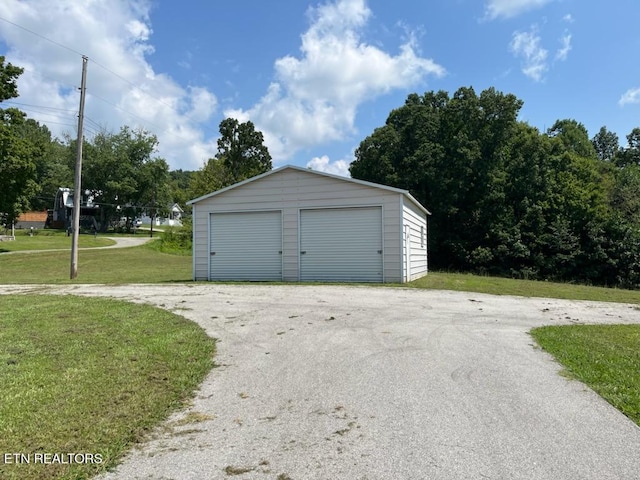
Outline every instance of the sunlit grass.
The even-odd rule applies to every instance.
[[[413,288],[465,291],[501,295],[512,295],[528,297],[540,297],[566,299],[599,301],[640,304],[640,291],[588,286],[564,283],[524,280],[456,273],[431,272],[426,276],[405,285]]]
[[[102,456],[103,463],[81,465],[5,464],[0,457],[0,478],[11,480],[36,479],[79,479],[113,465],[124,451],[188,398],[212,366],[214,343],[196,324],[172,313],[152,307],[113,300],[67,296],[0,296],[0,433],[0,452],[29,454],[32,460],[36,453],[89,453]]]
[[[192,261],[190,256],[183,256],[161,253],[154,249],[153,242],[142,246],[118,249],[94,250],[80,250],[78,257],[78,278],[70,281],[70,251],[41,253],[5,255],[0,254],[0,284],[9,284],[103,283],[108,284],[177,282],[192,280]]]
[[[0,242],[0,252],[35,250],[66,249],[71,250],[72,236],[67,236],[65,232],[52,230],[39,230],[32,236],[29,235],[30,230],[17,230],[15,236],[15,240]],[[116,243],[112,240],[100,235],[96,236],[83,234],[79,236],[79,248],[85,248],[109,246]]]
[[[571,325],[569,326],[551,326],[534,329],[531,333],[542,348],[552,354],[566,369],[569,375],[585,383],[640,426],[640,325]]]

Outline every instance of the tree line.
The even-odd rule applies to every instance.
[[[451,97],[443,91],[409,95],[404,104],[390,113],[385,123],[360,143],[350,168],[351,177],[406,189],[433,213],[429,220],[429,255],[432,268],[535,279],[544,279],[636,288],[640,286],[640,128],[635,128],[627,137],[627,145],[620,146],[618,137],[604,126],[591,140],[584,125],[572,119],[557,120],[545,133],[516,118],[523,102],[514,96],[489,88],[478,95],[471,87],[459,88]]]

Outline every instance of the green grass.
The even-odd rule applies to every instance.
[[[67,236],[65,232],[48,230],[40,231],[33,236],[29,236],[28,231],[17,230],[14,241],[6,241],[0,242],[0,252],[35,250],[62,249],[71,249],[72,237]],[[93,235],[79,235],[79,248],[86,248],[107,246],[114,245],[114,241],[101,236],[94,237]]]
[[[126,449],[144,437],[154,425],[166,418],[171,411],[181,407],[211,368],[215,345],[197,325],[175,314],[149,306],[107,299],[38,295],[0,296],[0,440],[0,452],[31,455],[31,464],[6,464],[0,456],[0,478],[10,480],[81,479],[115,464]],[[102,457],[103,464],[55,465],[34,464],[35,454],[91,453]]]
[[[532,330],[531,334],[542,348],[552,354],[566,369],[569,375],[585,383],[605,399],[640,426],[640,325],[572,325],[543,327]]]
[[[139,247],[101,250],[80,250],[78,256],[78,278],[70,281],[70,251],[8,255],[0,255],[0,284],[40,284],[85,283],[119,284],[130,283],[154,283],[190,281],[192,277],[192,261],[190,256],[182,256],[159,253],[154,246],[156,240]]]
[[[426,276],[405,285],[416,288],[449,290],[474,292],[501,295],[512,295],[530,297],[539,297],[565,299],[582,300],[640,304],[640,291],[588,286],[573,284],[513,279],[465,274],[437,272],[431,272]]]

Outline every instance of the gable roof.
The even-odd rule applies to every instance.
[[[285,166],[274,169],[267,172],[250,178],[221,189],[199,197],[186,202],[187,205],[192,205],[203,200],[207,199],[244,185],[278,173],[287,170],[292,170],[326,177],[365,186],[389,191],[404,195],[407,198],[426,214],[431,215],[431,213],[423,206],[406,190],[366,181],[357,179],[350,178],[309,169],[292,165],[285,165]]]

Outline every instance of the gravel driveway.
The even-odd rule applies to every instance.
[[[560,365],[536,347],[527,332],[534,326],[569,323],[640,323],[638,306],[392,288],[194,284],[180,285],[1,287],[2,293],[47,290],[83,295],[112,296],[163,306],[195,321],[219,341],[217,367],[210,373],[190,408],[173,416],[147,443],[133,450],[118,469],[100,479],[280,479],[640,479],[640,428],[583,385],[559,375]]]

